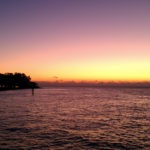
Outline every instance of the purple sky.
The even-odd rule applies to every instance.
[[[35,80],[51,80],[51,76],[58,76],[62,79],[82,79],[115,80],[135,79],[138,80],[149,80],[150,71],[147,71],[150,64],[149,58],[150,54],[150,4],[150,0],[0,0],[0,54],[1,60],[0,67],[2,72],[11,72],[20,71],[29,73]],[[144,72],[142,76],[138,75]]]

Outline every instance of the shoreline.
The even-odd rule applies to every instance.
[[[37,87],[33,88],[0,88],[0,92],[3,91],[16,90],[31,89],[31,90],[34,89],[39,89],[41,87]]]

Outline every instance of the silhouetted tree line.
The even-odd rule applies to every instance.
[[[31,80],[30,76],[27,76],[23,73],[9,73],[1,74],[0,72],[0,90],[14,89],[18,89],[33,88],[38,88],[38,87],[37,83],[33,82],[31,82]]]

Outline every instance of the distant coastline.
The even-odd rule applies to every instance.
[[[73,81],[63,82],[55,81],[57,82],[52,82],[40,81],[42,82],[37,82],[40,87],[90,87],[105,88],[150,88],[150,82],[87,82],[89,81],[85,82],[87,81],[83,82],[77,82]]]
[[[21,73],[17,73],[17,72],[15,73],[6,73],[4,74],[0,73],[0,91],[10,90],[25,89],[30,89],[39,88],[38,84],[36,82],[32,82],[30,76],[25,75],[27,74]]]
[[[50,81],[52,82],[44,81],[39,81],[35,82],[31,81],[31,77],[26,75],[27,74],[21,73],[15,72],[17,73],[3,73],[5,74],[0,73],[0,91],[10,90],[27,89],[32,89],[41,87],[45,88],[43,87],[88,87],[105,88],[150,88],[150,82],[146,81],[140,82],[117,82],[113,81],[111,82],[95,81],[89,82],[91,81],[82,81],[78,82],[74,81]]]

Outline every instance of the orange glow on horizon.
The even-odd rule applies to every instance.
[[[123,61],[106,62],[100,62],[96,60],[95,63],[93,59],[93,62],[85,62],[79,61],[75,63],[67,63],[59,64],[56,68],[50,67],[50,71],[47,71],[48,66],[43,68],[39,71],[38,69],[33,73],[31,75],[32,79],[38,81],[107,81],[150,81],[150,70],[146,68],[150,67],[150,63],[147,60],[138,62],[129,60],[128,62],[123,60]]]
[[[21,72],[31,76],[32,80],[37,81],[116,81],[150,81],[150,58],[150,32],[149,28],[150,22],[149,16],[150,12],[149,5],[150,1],[139,1],[139,3],[122,1],[117,3],[102,1],[97,1],[93,2],[84,0],[86,5],[81,5],[80,1],[62,3],[53,1],[47,1],[47,4],[43,2],[42,4],[38,2],[34,5],[33,9],[28,9],[31,3],[25,1],[20,3],[16,2],[16,5],[10,3],[12,2],[5,3],[5,7],[1,9],[2,13],[0,32],[2,33],[0,36],[1,41],[0,60],[0,73],[13,72]],[[20,10],[24,10],[25,13],[19,13]]]

